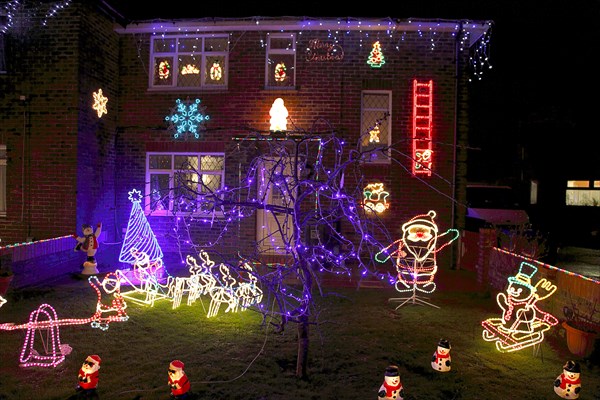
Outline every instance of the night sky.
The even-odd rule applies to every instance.
[[[482,80],[471,83],[474,100],[471,111],[472,121],[469,179],[473,181],[501,181],[507,183],[519,178],[523,172],[534,175],[566,170],[557,161],[566,160],[570,152],[580,153],[590,148],[586,143],[595,138],[597,93],[600,88],[600,72],[595,61],[600,35],[600,0],[550,1],[529,0],[489,1],[420,1],[395,3],[394,8],[378,7],[350,6],[346,3],[307,1],[299,3],[264,2],[264,6],[246,4],[211,9],[206,3],[195,9],[187,3],[163,5],[151,8],[146,1],[119,2],[118,8],[129,19],[135,20],[183,18],[277,16],[406,18],[492,20],[493,24],[491,42],[491,70],[487,71]],[[581,165],[570,162],[567,168],[582,169]],[[595,154],[589,154],[587,158],[595,159]],[[591,166],[600,169],[593,160]]]

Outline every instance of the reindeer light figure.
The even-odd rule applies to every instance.
[[[236,290],[234,287],[237,283],[236,279],[231,276],[229,272],[229,268],[224,264],[220,264],[219,268],[221,275],[222,285],[213,287],[210,291],[209,294],[211,298],[211,302],[209,306],[209,310],[207,314],[207,319],[217,315],[222,303],[227,303],[228,305],[224,313],[231,312],[236,312],[238,307],[238,298],[236,294]]]

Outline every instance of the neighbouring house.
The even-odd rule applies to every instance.
[[[168,194],[183,159],[201,166],[203,182],[215,190],[236,186],[248,166],[247,148],[240,149],[240,138],[257,133],[263,137],[296,137],[328,128],[359,148],[385,149],[364,160],[362,171],[371,187],[387,192],[387,207],[380,217],[392,233],[400,233],[400,226],[415,215],[436,210],[439,229],[464,228],[470,81],[486,67],[491,21],[297,17],[205,18],[129,22],[118,12],[118,2],[74,0],[70,2],[11,2],[0,11],[0,236],[3,244],[52,238],[81,232],[81,225],[102,222],[102,242],[122,242],[132,205],[129,193],[134,189],[141,191],[143,210],[164,253],[180,251],[176,242],[178,206]],[[258,213],[231,228],[219,242],[218,252],[227,253],[256,242],[269,216]],[[195,233],[207,238],[220,233],[225,222],[216,214]],[[287,118],[269,114],[274,104],[285,107]],[[181,126],[193,120],[198,126]],[[397,161],[389,162],[392,151]]]

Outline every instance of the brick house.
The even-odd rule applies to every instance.
[[[142,191],[145,214],[164,252],[178,252],[173,232],[178,222],[172,213],[174,202],[154,199],[151,194],[169,187],[179,156],[194,157],[205,169],[206,181],[216,189],[237,185],[249,162],[248,151],[240,151],[240,139],[256,133],[271,138],[269,112],[276,98],[283,99],[288,112],[287,132],[295,137],[321,129],[316,121],[325,121],[340,137],[363,148],[389,145],[398,162],[381,155],[364,160],[362,170],[368,182],[383,182],[392,204],[380,217],[392,233],[397,233],[400,225],[415,215],[436,209],[439,229],[464,227],[464,205],[469,108],[469,80],[478,74],[471,60],[484,56],[490,28],[489,21],[432,21],[294,17],[238,19],[198,19],[126,22],[116,9],[106,2],[71,1],[67,6],[54,9],[52,3],[25,5],[1,12],[0,83],[0,186],[0,236],[3,244],[53,238],[80,232],[81,224],[103,222],[103,242],[120,243],[132,205],[127,195],[133,188]],[[240,221],[219,243],[219,252],[229,253],[256,242],[260,222],[254,217]],[[188,131],[176,137],[174,118],[178,105],[199,105],[200,126],[197,138]],[[196,233],[206,239],[221,232],[225,222],[217,216]],[[359,139],[377,127],[379,144]],[[106,98],[106,114],[93,108],[95,100]]]

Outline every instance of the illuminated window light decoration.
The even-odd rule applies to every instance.
[[[141,206],[142,195],[140,190],[132,189],[128,194],[128,199],[132,202],[132,206],[125,235],[119,257],[119,262],[130,264],[134,264],[139,260],[135,256],[141,253],[145,253],[149,258],[150,263],[163,258],[163,253],[152,230]]]
[[[557,318],[550,314],[539,309],[536,303],[549,297],[556,291],[557,287],[545,278],[540,279],[534,286],[531,280],[538,270],[534,265],[526,262],[522,262],[516,275],[507,278],[509,283],[506,293],[498,293],[497,302],[502,310],[502,318],[490,318],[482,322],[483,329],[482,334],[484,341],[494,341],[498,352],[512,352],[541,343],[544,339],[544,333],[559,322]]]
[[[420,82],[415,79],[413,82],[413,103],[412,124],[413,156],[412,171],[414,175],[420,175],[431,176],[432,172],[432,158],[433,154],[432,145],[433,96],[433,81],[424,82]]]
[[[274,132],[283,131],[287,131],[287,123],[288,111],[286,107],[282,98],[276,98],[273,103],[269,113],[270,117],[270,130]]]
[[[48,304],[42,304],[30,314],[29,321],[23,324],[7,323],[0,324],[0,331],[28,330],[22,347],[19,360],[22,367],[55,367],[64,361],[65,357],[71,350],[70,346],[61,344],[59,327],[89,324],[93,328],[98,328],[104,331],[108,330],[110,322],[124,322],[129,318],[125,310],[127,306],[120,292],[120,284],[117,275],[113,272],[106,274],[101,283],[96,276],[90,276],[87,281],[96,292],[97,296],[95,311],[89,318],[76,318],[58,319],[57,314],[53,307]],[[35,349],[35,337],[40,337],[43,342],[44,356]],[[104,304],[102,296],[102,292],[113,295],[109,304]]]
[[[442,234],[438,234],[438,227],[434,220],[437,214],[431,209],[427,214],[416,216],[402,225],[402,237],[389,245],[375,255],[375,260],[382,263],[394,257],[398,274],[395,285],[397,292],[412,292],[412,296],[408,297],[388,299],[391,301],[400,301],[401,303],[396,309],[406,304],[415,304],[428,305],[439,308],[418,296],[416,292],[429,293],[435,292],[436,286],[434,280],[437,269],[436,254],[459,237],[459,232],[455,229],[449,229]],[[444,237],[443,245],[438,240]]]
[[[98,89],[98,92],[94,92],[93,94],[94,102],[92,108],[97,111],[97,114],[99,118],[101,118],[103,114],[107,114],[107,106],[108,98],[103,95],[102,89]]]
[[[167,61],[161,61],[159,64],[158,71],[159,79],[164,80],[168,79],[170,77],[171,69],[170,63]]]
[[[369,183],[363,190],[364,201],[364,205],[365,210],[377,213],[381,213],[388,209],[390,205],[387,201],[389,194],[388,192],[384,190],[384,183]]]
[[[381,68],[385,63],[385,58],[383,54],[381,49],[381,45],[379,41],[376,41],[373,45],[372,49],[369,55],[367,62],[372,68]]]
[[[219,81],[222,79],[223,75],[223,71],[221,66],[219,62],[214,62],[210,69],[210,79],[213,81]]]
[[[285,63],[281,62],[276,65],[274,72],[274,78],[276,82],[282,82],[286,80],[287,76],[286,72],[287,70]]]
[[[369,143],[380,143],[380,131],[379,124],[376,124],[374,128],[369,132],[370,137],[369,138]]]
[[[200,99],[196,99],[192,102],[188,98],[185,102],[178,98],[176,101],[176,106],[171,110],[172,114],[165,117],[165,121],[169,122],[168,129],[174,132],[174,138],[178,138],[187,134],[193,135],[197,139],[200,137],[199,130],[205,130],[204,123],[210,119],[209,115],[205,114],[205,106],[199,106],[201,102]]]
[[[200,71],[196,66],[191,64],[188,64],[183,67],[182,66],[181,74],[184,75],[194,74],[196,75],[200,73]]]

